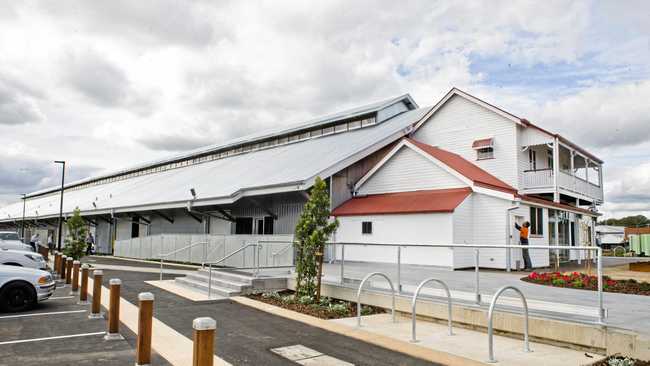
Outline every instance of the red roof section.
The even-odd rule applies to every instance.
[[[471,188],[457,188],[455,189],[425,190],[418,191],[378,194],[352,198],[336,208],[332,213],[333,216],[347,216],[380,214],[408,214],[412,213],[451,212],[462,203],[465,198],[471,194]]]
[[[475,140],[472,145],[473,148],[475,149],[487,147],[492,147],[493,145],[493,139],[491,138],[487,138],[485,139]]]
[[[431,145],[425,144],[412,139],[406,138],[406,140],[449,167],[472,181],[477,185],[492,189],[498,190],[510,193],[516,193],[516,190],[508,184],[504,182],[482,169],[458,155]]]

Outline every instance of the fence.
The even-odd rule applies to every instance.
[[[250,247],[244,249],[219,264],[222,266],[244,268],[249,268],[259,265],[263,267],[270,266],[293,266],[293,249],[287,249],[287,243],[291,243],[293,237],[289,235],[215,235],[193,234],[162,234],[115,241],[114,256],[143,259],[159,259],[163,254],[174,253],[164,257],[165,261],[171,261],[201,264],[216,261],[244,247],[248,244],[265,243],[258,248]],[[205,243],[202,245],[192,245],[196,243]],[[259,256],[255,253],[257,248]]]

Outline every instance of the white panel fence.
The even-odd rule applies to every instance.
[[[294,253],[292,248],[287,248],[293,239],[293,235],[214,235],[192,234],[162,234],[115,241],[114,256],[143,259],[159,259],[162,255],[165,261],[171,261],[201,264],[217,261],[249,244],[261,244],[256,247],[251,246],[235,254],[217,265],[231,267],[248,268],[255,267],[255,250],[259,250],[259,267],[292,266]]]

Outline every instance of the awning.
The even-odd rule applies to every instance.
[[[332,213],[333,216],[348,216],[390,214],[435,213],[433,212],[448,213],[453,212],[472,192],[471,188],[458,188],[456,189],[444,189],[378,194],[352,198],[335,209]]]
[[[487,138],[485,139],[475,140],[472,145],[473,150],[474,149],[478,149],[489,148],[493,147],[493,138]]]

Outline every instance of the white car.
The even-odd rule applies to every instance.
[[[11,312],[23,311],[28,310],[38,302],[48,299],[55,292],[56,284],[50,273],[42,270],[12,266],[0,265],[0,311]]]
[[[29,251],[33,252],[33,248],[28,244],[24,244],[21,240],[19,236],[16,232],[4,231],[0,231],[0,249],[9,249]]]
[[[0,249],[0,264],[14,266],[25,267],[44,270],[47,269],[47,264],[44,258],[41,254],[30,251],[17,250],[5,249]]]

